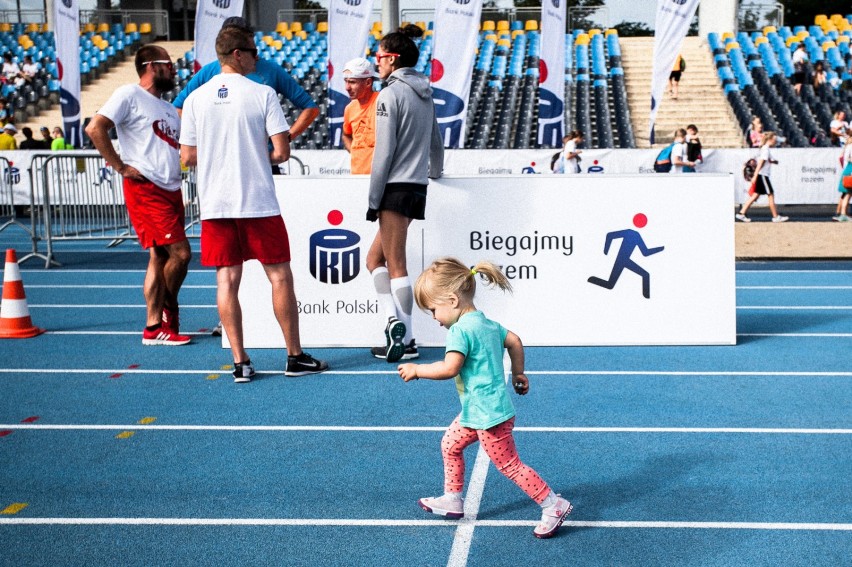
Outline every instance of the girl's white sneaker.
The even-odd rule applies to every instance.
[[[533,531],[536,538],[545,539],[553,537],[557,532],[567,516],[571,513],[573,507],[570,502],[558,495],[557,496],[557,502],[552,506],[543,509],[540,522]]]
[[[438,497],[427,497],[418,500],[419,506],[428,512],[438,515],[444,516],[450,519],[458,519],[463,518],[464,514],[463,510],[464,500],[461,498],[455,498],[445,495]]]

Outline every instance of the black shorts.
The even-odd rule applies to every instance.
[[[672,71],[670,74],[669,80],[671,81],[678,82],[681,80],[681,76],[682,72],[680,71]]]
[[[383,210],[393,211],[411,219],[421,220],[425,219],[425,212],[427,192],[427,186],[413,183],[390,183],[385,186],[384,193],[378,210],[368,209],[367,220],[373,222],[378,219],[378,211]]]
[[[793,83],[796,84],[805,84],[806,74],[803,70],[802,72],[795,72],[792,77],[793,79]]]
[[[762,195],[768,195],[766,196],[774,195],[774,190],[772,186],[771,182],[768,176],[762,175],[758,175],[755,186],[755,193]]]

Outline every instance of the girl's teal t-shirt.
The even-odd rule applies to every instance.
[[[509,419],[516,414],[508,392],[504,375],[503,362],[504,344],[508,331],[498,323],[490,320],[479,310],[464,314],[449,330],[446,343],[446,352],[456,351],[465,356],[465,360],[459,375],[455,379],[462,407],[460,422],[462,426],[477,429],[488,429]]]

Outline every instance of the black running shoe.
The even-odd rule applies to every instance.
[[[316,359],[303,351],[299,356],[288,356],[287,361],[287,365],[285,373],[286,376],[301,376],[311,374],[325,372],[329,367],[327,363]]]
[[[235,383],[246,383],[251,381],[252,377],[254,377],[256,373],[250,360],[246,360],[248,361],[233,364],[235,368],[233,372]]]
[[[400,360],[409,360],[419,358],[419,353],[414,338],[405,346],[405,350]],[[383,359],[387,359],[387,349],[385,346],[371,347],[371,354],[376,358]]]
[[[404,323],[395,317],[389,319],[386,329],[386,333],[388,338],[388,342],[385,355],[387,362],[393,363],[401,360],[405,352],[406,346],[403,341],[406,333],[406,327]]]

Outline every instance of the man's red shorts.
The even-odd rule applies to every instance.
[[[256,259],[263,264],[275,264],[289,262],[291,258],[288,234],[282,216],[251,218],[202,220],[201,243],[201,265],[219,267],[241,265],[245,260]]]
[[[176,243],[187,239],[184,228],[185,218],[182,191],[168,191],[157,186],[149,181],[140,182],[129,178],[123,178],[123,189],[126,205],[131,222],[138,236],[140,245],[145,249],[155,246],[162,246]]]

